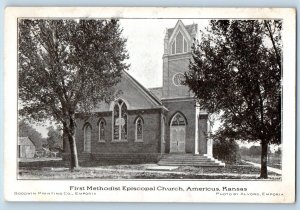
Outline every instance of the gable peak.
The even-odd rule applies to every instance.
[[[198,25],[194,23],[189,25],[183,25],[185,24],[181,21],[183,20],[178,20],[176,24],[173,28],[167,28],[165,38],[168,38],[170,40],[174,38],[177,34],[179,31],[183,32],[188,39],[193,40],[191,39],[195,38],[198,29]]]

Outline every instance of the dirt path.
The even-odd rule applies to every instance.
[[[268,165],[267,170],[281,175],[282,174],[282,170],[280,169],[275,168],[271,167],[269,167]],[[247,163],[259,168],[261,167],[261,164],[256,163],[247,161],[244,161]]]

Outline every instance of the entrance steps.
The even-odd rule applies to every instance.
[[[224,167],[225,165],[226,164],[222,162],[211,157],[209,157],[205,155],[182,154],[164,154],[163,156],[158,163],[158,165],[165,166],[188,166],[207,167]]]

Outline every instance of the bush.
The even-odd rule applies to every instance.
[[[213,150],[213,156],[217,159],[224,161],[226,163],[232,164],[233,163],[239,163],[241,160],[241,156],[239,151],[239,147],[237,143],[233,140],[219,139],[215,140],[214,139]]]

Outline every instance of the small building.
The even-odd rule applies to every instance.
[[[21,158],[33,158],[35,154],[36,148],[32,141],[29,137],[19,137],[18,142],[18,157]]]

